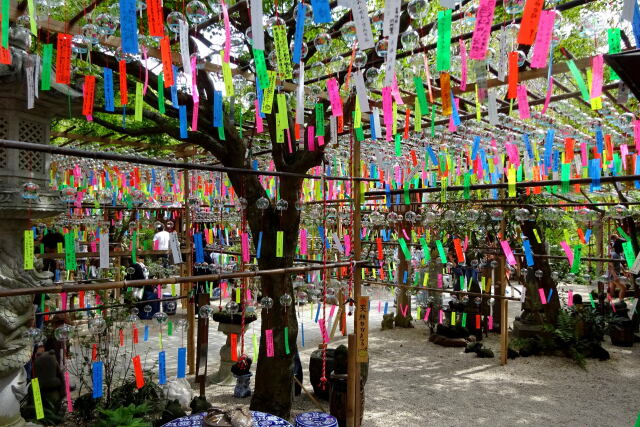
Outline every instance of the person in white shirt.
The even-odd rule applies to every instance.
[[[154,247],[158,250],[169,250],[170,233],[165,230],[163,225],[159,224],[156,228],[156,232],[153,239],[154,243]]]

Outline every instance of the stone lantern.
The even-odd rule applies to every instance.
[[[32,151],[0,148],[0,243],[0,290],[44,286],[52,284],[51,273],[38,271],[38,266],[33,270],[24,271],[24,231],[35,225],[35,221],[61,213],[64,207],[57,194],[48,190],[49,182],[49,155]],[[35,78],[35,55],[29,55],[30,34],[24,28],[12,28],[10,38],[12,65],[0,65],[0,138],[40,144],[49,144],[50,126],[53,117],[68,114],[68,97],[74,98],[82,95],[66,86],[52,84],[52,90],[39,93],[33,104],[33,108],[28,108],[27,86],[32,77],[35,85],[39,80]],[[33,295],[0,298],[0,409],[0,426],[23,426],[24,422],[20,415],[19,399],[26,394],[26,374],[24,366],[31,358],[33,347],[22,338],[22,333],[30,326],[34,315]]]

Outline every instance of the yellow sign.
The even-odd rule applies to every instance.
[[[368,362],[368,340],[369,318],[369,296],[361,296],[358,300],[356,326],[357,348],[357,362]]]

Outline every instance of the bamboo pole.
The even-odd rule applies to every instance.
[[[492,295],[488,293],[480,293],[464,291],[458,291],[451,289],[447,289],[427,287],[406,285],[400,285],[392,283],[369,281],[363,282],[369,285],[391,287],[398,287],[407,289],[426,290],[431,292],[442,293],[446,293],[458,295],[463,295],[483,297],[492,297],[496,299],[503,299],[513,301],[520,301],[520,298],[504,296],[505,295]]]
[[[193,272],[193,258],[191,240],[191,210],[188,201],[190,194],[190,174],[188,170],[184,170],[183,175],[184,215],[183,222],[184,232],[183,236],[187,246],[186,262],[187,274],[192,276]],[[195,307],[195,303],[187,300],[187,362],[190,375],[194,374],[196,365],[195,360]],[[193,282],[188,282],[184,284],[186,292],[183,293],[189,294],[193,287]]]
[[[24,295],[33,295],[43,293],[55,293],[85,291],[92,291],[110,289],[116,289],[130,287],[138,287],[148,285],[158,285],[222,280],[233,278],[238,278],[280,275],[285,274],[294,274],[316,270],[332,269],[351,266],[354,262],[357,265],[367,264],[367,261],[362,260],[350,262],[339,262],[322,265],[312,265],[263,270],[213,274],[197,276],[189,276],[165,278],[107,282],[100,283],[80,284],[77,282],[68,282],[55,285],[33,288],[26,288],[8,289],[0,290],[0,297],[8,297]]]

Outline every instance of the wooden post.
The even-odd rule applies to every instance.
[[[190,207],[188,201],[190,194],[190,174],[188,170],[183,171],[183,189],[184,195],[183,202],[185,207],[184,212],[184,235],[187,249],[186,258],[186,263],[187,273],[190,277],[193,273],[192,256],[190,233],[191,228]],[[187,311],[187,356],[188,372],[190,375],[194,374],[196,366],[195,361],[195,342],[194,338],[195,330],[195,304],[188,300]],[[183,294],[187,294],[191,291],[193,284],[188,282],[185,286],[186,292]]]
[[[360,264],[353,267],[353,298],[356,304],[353,317],[354,325],[354,334],[349,336],[349,354],[347,400],[348,405],[347,410],[347,426],[360,427],[360,414],[362,411],[361,404],[362,400],[361,396],[360,363],[357,362],[358,358],[358,351],[357,344],[359,341],[359,332],[356,326],[358,317],[360,313],[357,302],[360,300],[361,293],[362,278]],[[351,180],[353,212],[353,229],[354,259],[359,261],[362,255],[361,240],[361,191],[360,184],[362,182]],[[360,141],[354,138],[351,172],[352,177],[359,178],[361,174],[361,164]]]
[[[359,389],[360,391],[359,380],[357,383],[352,373],[358,371],[357,354],[357,340],[355,334],[348,334],[348,368],[347,391],[347,408],[346,415],[347,427],[357,427],[359,424],[359,417],[356,412],[357,402],[359,398]]]
[[[507,365],[508,339],[508,300],[504,298],[500,299],[501,315],[501,321],[500,325],[501,331],[501,365]],[[504,286],[502,290],[506,289]]]

